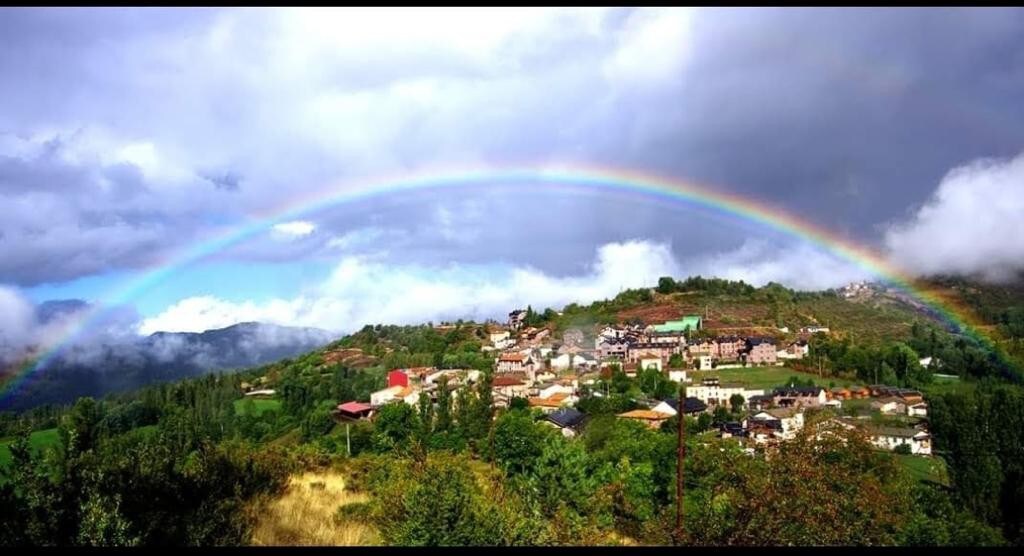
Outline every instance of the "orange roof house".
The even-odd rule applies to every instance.
[[[639,409],[616,415],[621,418],[635,420],[643,423],[652,428],[658,428],[663,422],[672,417],[671,415],[657,411],[642,409]]]

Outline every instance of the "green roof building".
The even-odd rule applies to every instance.
[[[701,317],[697,315],[689,315],[684,317],[680,320],[668,321],[662,324],[656,325],[653,327],[655,332],[684,332],[687,328],[692,331],[700,330],[701,326]]]

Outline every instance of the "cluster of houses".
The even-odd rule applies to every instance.
[[[777,446],[779,442],[793,438],[804,427],[806,409],[837,407],[840,400],[829,390],[819,387],[778,388],[766,394],[763,390],[749,390],[740,385],[721,384],[715,379],[706,379],[698,386],[688,387],[683,411],[688,415],[709,412],[720,406],[731,407],[732,397],[737,394],[744,396],[743,407],[747,409],[745,417],[738,421],[714,423],[718,436],[722,438],[734,438],[751,451],[759,447]],[[861,428],[874,445],[881,449],[892,450],[905,443],[911,454],[931,455],[931,439],[925,419],[912,426],[891,426],[859,423],[857,419],[845,417],[832,419],[846,428]],[[659,428],[665,421],[678,414],[678,401],[673,399],[652,403],[650,409],[639,409],[619,414],[620,418],[635,420],[653,428]],[[882,400],[888,402],[891,390],[900,390],[904,407],[917,407],[919,412],[908,412],[908,416],[925,417],[927,407],[918,392],[875,385],[857,391],[876,398],[871,407]]]
[[[782,360],[803,358],[809,353],[809,345],[805,339],[796,340],[780,348],[774,338],[730,335],[711,337],[696,333],[702,329],[702,318],[695,315],[648,326],[632,325],[606,326],[595,333],[592,345],[587,342],[585,333],[576,327],[565,331],[560,343],[555,342],[547,328],[524,327],[525,311],[517,310],[510,313],[507,328],[493,327],[487,331],[490,344],[480,348],[486,352],[497,352],[497,372],[535,373],[544,369],[585,371],[612,363],[622,364],[627,374],[654,364],[661,371],[675,355],[682,358],[684,368],[709,370],[720,365],[780,365]]]
[[[781,440],[792,438],[804,425],[804,410],[810,408],[841,407],[842,400],[874,398],[869,406],[881,415],[889,416],[904,415],[910,418],[925,418],[927,414],[927,405],[919,391],[889,387],[883,384],[864,387],[834,388],[828,390],[821,387],[777,388],[768,396],[753,397],[747,402],[752,414],[740,423],[722,423],[718,425],[719,435],[725,438],[733,438],[755,445],[773,444]],[[927,429],[927,420],[920,419],[912,426],[892,426],[873,424],[863,424],[851,417],[831,419],[846,428],[861,428],[874,445],[881,449],[891,450],[905,443],[912,454],[931,455],[931,437]]]
[[[645,327],[634,326],[607,326],[598,333],[594,345],[595,354],[601,359],[616,358],[631,364],[647,358],[656,357],[666,361],[674,355],[681,355],[687,367],[708,370],[721,363],[748,365],[775,365],[786,359],[800,359],[807,355],[809,348],[806,340],[796,340],[780,350],[773,338],[724,335],[709,338],[693,333],[701,329],[701,317],[689,316],[683,319]]]
[[[598,331],[592,345],[580,328],[565,331],[559,343],[553,339],[548,328],[525,327],[525,311],[510,312],[507,327],[490,327],[486,332],[490,344],[482,349],[495,353],[495,373],[491,384],[494,407],[508,407],[515,398],[525,399],[528,405],[544,413],[546,422],[567,437],[575,436],[586,423],[586,416],[575,407],[581,396],[581,386],[594,385],[599,378],[610,376],[610,364],[619,364],[628,376],[635,376],[640,369],[656,368],[671,380],[689,384],[681,407],[678,399],[651,400],[643,407],[617,415],[656,428],[681,411],[687,415],[714,412],[715,408],[740,406],[746,416],[736,422],[714,423],[720,437],[736,439],[749,449],[773,445],[793,437],[804,427],[806,409],[840,408],[845,400],[871,399],[870,407],[881,415],[926,418],[928,409],[920,392],[881,385],[827,388],[801,387],[753,389],[739,383],[723,383],[717,378],[705,378],[694,384],[683,368],[670,368],[669,360],[682,358],[691,369],[708,370],[730,366],[775,364],[781,359],[800,359],[809,353],[806,340],[795,341],[780,350],[772,338],[729,336],[708,337],[691,333],[702,329],[699,315],[645,327],[633,325],[608,326]],[[335,414],[341,420],[370,419],[379,407],[391,403],[417,404],[425,394],[435,401],[441,381],[453,389],[476,383],[481,378],[479,370],[422,368],[394,369],[387,375],[387,387],[370,395],[369,403],[352,401],[338,405]],[[878,448],[891,449],[906,443],[914,454],[931,454],[931,439],[924,424],[916,427],[871,426],[840,419],[841,426],[860,426]],[[801,333],[828,332],[823,327],[803,327]]]
[[[375,411],[380,407],[389,403],[405,403],[411,405],[418,404],[421,396],[429,396],[434,403],[437,399],[437,393],[443,381],[453,391],[461,386],[475,384],[480,379],[481,371],[473,369],[447,369],[439,370],[434,367],[415,367],[417,368],[394,369],[387,374],[387,388],[371,393],[369,402],[350,401],[337,405],[334,414],[339,420],[348,421],[372,418]]]

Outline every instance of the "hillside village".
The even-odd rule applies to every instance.
[[[644,396],[634,400],[639,407],[617,415],[657,429],[679,413],[678,388],[683,385],[686,393],[682,413],[711,420],[710,428],[718,437],[734,439],[751,453],[777,446],[781,441],[793,438],[804,426],[806,413],[831,409],[836,425],[861,429],[877,448],[927,456],[932,452],[927,420],[927,405],[920,391],[878,384],[837,386],[781,384],[788,375],[787,365],[809,357],[812,334],[830,334],[828,327],[814,326],[802,327],[794,333],[780,328],[774,336],[742,336],[705,328],[700,315],[645,325],[639,323],[569,328],[557,337],[550,327],[526,326],[526,309],[509,312],[507,323],[486,325],[487,342],[480,350],[495,357],[491,390],[494,408],[507,408],[519,403],[544,413],[544,421],[568,437],[577,435],[586,424],[588,415],[579,408],[582,399],[603,397],[614,376],[635,381],[654,372],[671,385],[672,395]],[[335,418],[343,422],[373,419],[376,410],[388,403],[419,404],[422,395],[436,402],[440,388],[452,391],[478,383],[483,375],[478,369],[395,368],[387,373],[387,387],[371,394],[367,400],[344,400],[336,406]],[[780,373],[776,387],[756,387],[743,378],[768,369]],[[249,396],[273,394],[266,390],[249,392]],[[733,378],[726,382],[718,376],[725,371]]]
[[[656,544],[985,545],[1016,537],[1016,530],[975,514],[1001,498],[956,489],[980,481],[1012,489],[1019,471],[1014,430],[989,424],[1013,422],[1024,402],[1017,385],[992,385],[997,367],[966,342],[890,303],[844,297],[841,292],[795,293],[771,285],[754,291],[741,284],[688,278],[683,284],[660,280],[657,289],[625,290],[613,299],[540,311],[516,309],[500,322],[441,322],[411,326],[372,324],[307,354],[251,369],[162,384],[102,400],[82,398],[72,408],[43,408],[0,421],[10,440],[0,442],[0,477],[30,488],[6,506],[27,517],[33,500],[46,500],[70,483],[45,479],[70,465],[84,473],[131,478],[115,491],[122,518],[154,544],[181,522],[207,539],[258,544]],[[88,490],[61,504],[72,510],[90,502]],[[215,518],[231,525],[212,527],[206,509],[227,501]],[[682,530],[672,524],[679,498],[686,509]],[[152,500],[177,500],[172,513]],[[60,533],[42,528],[39,543]],[[102,458],[76,456],[100,449]],[[998,465],[977,465],[982,455]],[[746,516],[731,522],[721,515]]]

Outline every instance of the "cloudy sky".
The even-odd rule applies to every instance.
[[[50,299],[80,299],[97,306],[116,302],[134,332],[201,330],[254,320],[349,331],[369,322],[407,322],[501,315],[518,304],[546,306],[613,296],[622,288],[651,284],[661,275],[712,275],[816,290],[871,276],[800,239],[722,213],[636,194],[593,191],[556,184],[481,180],[472,187],[385,192],[280,221],[265,218],[384,176],[441,174],[455,168],[550,167],[626,168],[682,180],[771,205],[876,251],[914,273],[955,272],[1004,279],[1021,269],[1024,249],[1024,12],[1014,9],[779,9],[502,9],[464,10],[400,8],[383,10],[145,9],[0,9],[0,345],[52,333],[34,306]],[[153,281],[146,274],[238,229],[259,231]]]

